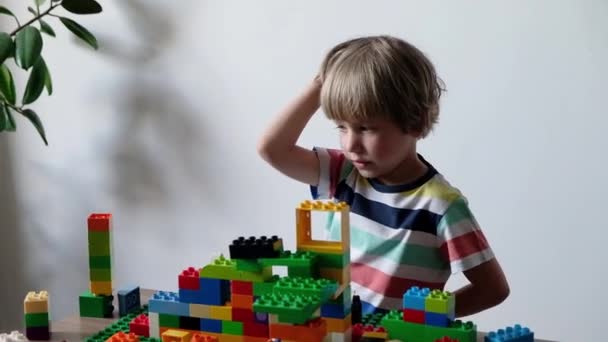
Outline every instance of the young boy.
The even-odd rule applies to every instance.
[[[454,292],[456,297],[456,316],[461,317],[477,313],[501,303],[509,295],[509,287],[502,270],[469,208],[465,197],[454,187],[427,161],[416,150],[417,141],[428,134],[438,118],[441,83],[431,62],[417,48],[398,38],[387,36],[374,36],[349,40],[334,47],[325,57],[319,74],[294,101],[283,110],[263,136],[258,147],[259,154],[277,170],[294,179],[310,185],[315,198],[329,198],[348,203],[351,208],[351,266],[352,290],[361,297],[364,313],[400,308],[404,292],[413,285],[441,290],[452,273],[463,272],[470,283]],[[339,131],[341,150],[318,148],[311,150],[296,145],[298,138],[312,116],[320,106],[329,118],[335,122]],[[329,223],[330,234],[334,233],[338,225]]]

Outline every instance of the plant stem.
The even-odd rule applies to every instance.
[[[20,113],[22,113],[22,108],[17,106],[13,105],[4,99],[2,99],[3,104],[11,108],[17,112]]]
[[[44,16],[48,14],[52,10],[61,4],[61,2],[57,2],[55,5],[51,5],[47,10],[39,14],[27,22],[23,25],[17,28],[12,32],[11,32],[10,36],[12,36],[16,35],[19,31],[28,26],[34,22],[40,19]]]

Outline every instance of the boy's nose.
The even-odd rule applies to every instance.
[[[355,134],[346,134],[348,135],[344,137],[345,142],[344,143],[344,149],[348,152],[360,152],[361,150],[361,142],[359,137]]]

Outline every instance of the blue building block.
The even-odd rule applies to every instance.
[[[180,302],[184,303],[201,304],[205,304],[204,301],[204,296],[202,291],[200,290],[182,289],[178,290]]]
[[[447,314],[443,314],[431,312],[426,311],[428,312],[424,312],[425,318],[425,324],[428,325],[440,327],[448,327],[450,322],[450,320]]]
[[[534,342],[534,334],[528,327],[523,327],[516,323],[513,327],[508,327],[492,332],[488,333],[484,339],[484,342]]]
[[[228,280],[208,278],[200,278],[200,286],[201,302],[198,304],[212,305],[216,305],[220,306],[224,305],[226,301],[230,300],[230,281]]]
[[[351,310],[347,308],[340,304],[334,303],[327,303],[322,305],[321,306],[321,317],[332,318],[342,319],[346,317],[350,314]]]
[[[130,313],[138,311],[141,307],[140,296],[140,287],[131,287],[126,289],[120,290],[118,291],[119,315],[121,317],[128,315]]]
[[[149,300],[148,307],[149,312],[154,312],[171,315],[180,316],[189,316],[189,304],[180,302],[178,293],[174,292],[160,291],[154,294]]]
[[[423,311],[425,310],[425,299],[430,293],[430,288],[420,288],[416,286],[413,286],[404,293],[403,298],[403,309],[411,309]]]
[[[222,322],[221,320],[211,319],[206,319],[202,318],[201,321],[200,330],[206,332],[218,333],[222,334]]]

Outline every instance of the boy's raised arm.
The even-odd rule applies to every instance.
[[[259,155],[275,168],[287,176],[304,183],[317,186],[319,179],[319,161],[314,151],[296,145],[298,138],[311,118],[320,106],[321,81],[317,77],[305,88],[303,92],[288,104],[273,121],[261,138],[257,147]]]

